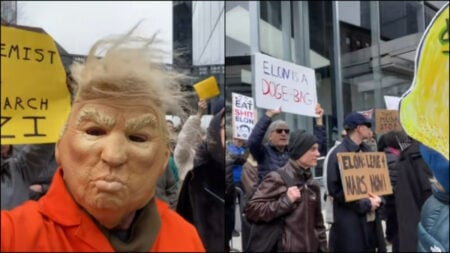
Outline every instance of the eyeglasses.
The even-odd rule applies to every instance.
[[[276,131],[275,129],[276,133],[281,134],[283,131],[287,134],[289,134],[290,130],[288,129],[276,129]]]

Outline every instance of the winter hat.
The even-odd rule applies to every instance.
[[[212,108],[212,114],[215,115],[219,113],[221,109],[225,107],[225,101],[223,97],[219,97],[212,101],[211,110]]]
[[[442,155],[436,151],[422,144],[420,146],[420,152],[424,161],[429,167],[432,170],[433,174],[437,180],[443,187],[448,194],[449,192],[449,161]]]
[[[291,159],[296,160],[298,159],[311,148],[314,144],[318,142],[317,138],[313,135],[309,133],[304,130],[296,130],[290,134],[290,138],[288,146],[288,152]]]
[[[224,162],[225,152],[225,150],[221,142],[221,137],[220,133],[221,129],[221,124],[222,118],[226,117],[225,116],[225,112],[223,107],[218,113],[214,115],[210,122],[209,126],[207,130],[207,148],[209,153],[210,153],[214,160],[221,163]]]
[[[359,125],[365,125],[370,128],[371,126],[371,121],[368,119],[363,115],[357,112],[354,112],[347,115],[344,120],[344,129],[348,130],[353,129],[354,129]]]

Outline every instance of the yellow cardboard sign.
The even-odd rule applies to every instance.
[[[411,87],[402,97],[400,104],[400,119],[402,126],[408,135],[443,155],[448,161],[449,157],[449,4],[447,3],[436,15],[425,32],[422,38],[417,51],[415,66],[415,75],[413,83]]]
[[[56,142],[70,110],[70,94],[66,85],[66,74],[57,49],[53,40],[49,35],[42,33],[27,30],[16,27],[10,27],[1,25],[1,32],[1,108],[1,144],[18,144],[49,143]]]
[[[368,193],[372,193],[376,195],[383,195],[392,194],[392,188],[389,176],[388,165],[387,167],[386,157],[384,152],[345,152],[336,154],[340,171],[345,198],[346,202],[352,201],[364,198],[368,198]]]
[[[210,77],[197,83],[193,86],[200,100],[206,100],[210,98],[214,97],[220,94],[220,93],[217,82],[214,76]]]

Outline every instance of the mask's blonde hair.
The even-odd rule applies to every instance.
[[[74,99],[74,103],[95,99],[104,98],[108,99],[118,98],[128,100],[141,99],[143,98],[153,103],[157,111],[155,113],[162,115],[162,127],[166,128],[164,117],[165,114],[169,114],[178,115],[183,118],[185,117],[185,110],[189,112],[189,106],[181,90],[181,83],[189,78],[187,75],[167,69],[163,62],[165,52],[155,47],[162,42],[156,39],[156,34],[151,38],[146,38],[132,35],[139,23],[133,29],[123,36],[104,39],[95,43],[89,52],[85,62],[82,63],[76,62],[71,66],[71,74],[76,84]],[[95,56],[99,50],[105,50],[102,57]]]

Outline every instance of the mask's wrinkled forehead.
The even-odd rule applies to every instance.
[[[77,126],[79,126],[82,122],[91,121],[103,126],[111,128],[116,124],[116,119],[111,116],[104,113],[91,106],[81,109],[77,119]],[[134,118],[127,120],[125,127],[127,131],[135,131],[142,128],[147,127],[153,128],[157,127],[158,123],[157,117],[153,114],[149,113],[145,113]]]

